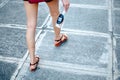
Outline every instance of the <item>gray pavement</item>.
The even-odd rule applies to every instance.
[[[64,25],[62,27],[62,31],[60,32],[68,34],[69,40],[64,44],[60,47],[55,48],[54,43],[54,33],[48,8],[45,3],[41,3],[39,4],[39,8],[38,25],[36,31],[36,54],[40,56],[41,58],[37,71],[33,72],[29,72],[29,58],[26,44],[25,40],[26,24],[26,20],[24,7],[23,2],[22,0],[19,2],[15,0],[0,0],[0,80],[120,80],[120,27],[120,0],[69,0],[71,1],[71,5],[69,10],[65,17]]]

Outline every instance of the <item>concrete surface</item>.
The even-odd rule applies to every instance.
[[[30,60],[28,54],[25,37],[26,29],[26,21],[24,5],[22,0],[18,2],[19,1],[13,0],[0,0],[0,80],[120,80],[120,59],[119,55],[120,51],[120,13],[120,1],[118,0],[69,0],[71,1],[71,5],[69,10],[67,14],[65,15],[65,19],[63,27],[61,32],[64,33],[68,34],[69,40],[60,47],[55,47],[54,44],[54,33],[51,23],[52,25],[51,20],[49,15],[49,11],[47,6],[44,2],[39,4],[38,23],[36,31],[36,54],[40,56],[41,57],[40,62],[38,66],[38,69],[34,72],[30,72],[29,69],[29,62]],[[62,6],[61,3],[60,6]]]

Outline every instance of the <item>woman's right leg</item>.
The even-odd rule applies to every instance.
[[[52,19],[53,27],[54,27],[55,37],[55,46],[57,47],[61,45],[62,43],[66,41],[68,37],[67,36],[66,34],[61,34],[60,31],[61,33],[61,28],[59,28],[56,26],[56,22],[60,13],[59,10],[59,0],[52,0],[51,2],[47,2],[47,4],[49,8]]]
[[[26,39],[28,48],[30,55],[30,62],[31,64],[35,64],[35,65],[31,65],[30,67],[30,71],[31,70],[37,67],[37,65],[35,63],[38,61],[38,58],[35,57],[35,33],[37,22],[38,8],[38,4],[31,4],[27,1],[24,1],[25,8],[27,17],[27,26]]]

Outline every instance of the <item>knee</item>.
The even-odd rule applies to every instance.
[[[56,13],[56,12],[52,13],[51,14],[52,19],[53,18],[57,18],[59,16],[59,12]]]

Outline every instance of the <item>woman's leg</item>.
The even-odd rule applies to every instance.
[[[59,0],[52,0],[51,2],[47,2],[48,8],[49,6],[50,13],[52,17],[52,20],[55,33],[55,39],[59,39],[60,37],[60,31],[61,29],[55,26],[57,19],[60,13],[59,12]]]
[[[49,8],[51,16],[52,16],[52,20],[55,34],[55,46],[60,46],[61,44],[61,42],[63,42],[67,40],[67,35],[63,34],[65,35],[61,34],[60,35],[61,28],[56,27],[56,22],[58,17],[60,13],[59,10],[59,0],[52,0],[51,2],[47,2],[47,4]]]
[[[26,9],[27,21],[27,28],[26,37],[27,45],[29,50],[30,56],[30,63],[33,64],[37,62],[38,60],[39,59],[35,57],[35,33],[37,22],[38,7],[38,4],[31,4],[27,1],[24,1],[25,9]],[[31,65],[30,67],[30,71],[31,70],[37,67],[37,65]]]

